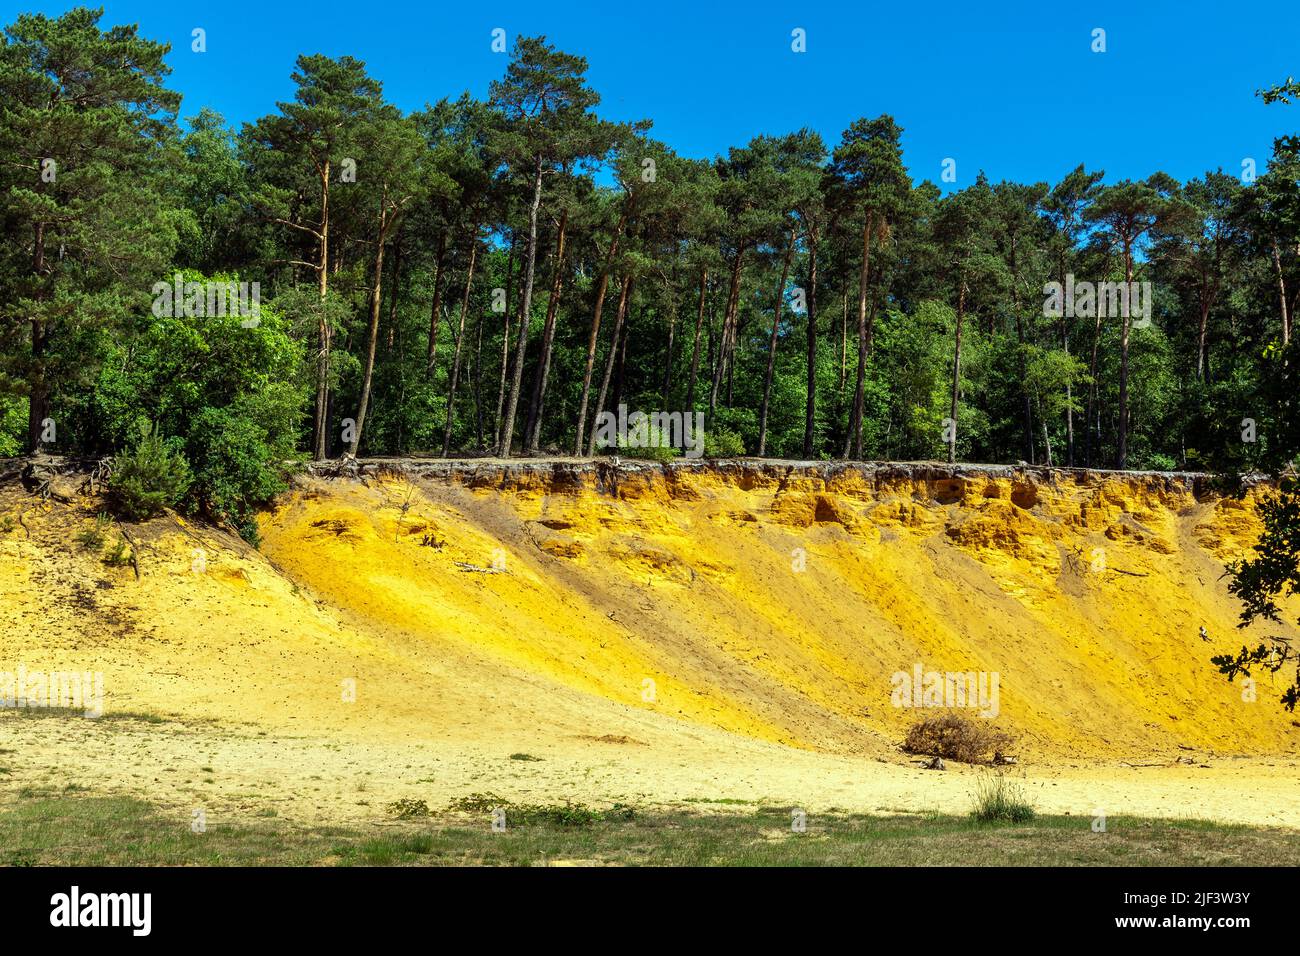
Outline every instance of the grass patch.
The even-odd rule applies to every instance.
[[[1033,820],[1036,814],[1022,787],[1001,773],[985,773],[976,781],[975,794],[975,803],[971,816],[980,822],[999,822],[1024,823]]]
[[[808,813],[806,833],[791,833],[791,808],[770,806],[744,812],[644,811],[613,807],[577,826],[545,814],[524,825],[508,817],[505,832],[493,832],[489,814],[468,821],[459,812],[381,821],[360,828],[298,825],[267,816],[231,817],[209,813],[206,833],[192,834],[190,809],[166,810],[132,798],[34,793],[0,810],[0,863],[11,865],[515,865],[528,866],[571,861],[616,865],[763,866],[1085,865],[1300,866],[1300,832],[1197,821],[1110,817],[1105,833],[1093,833],[1088,816],[1037,816],[1025,822],[982,822],[969,816],[904,814],[885,816]]]

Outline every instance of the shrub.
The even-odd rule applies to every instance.
[[[386,810],[393,816],[399,819],[409,819],[419,817],[425,817],[430,815],[430,810],[425,800],[406,798],[395,801],[387,805]]]
[[[1162,453],[1151,453],[1146,456],[1146,467],[1148,470],[1163,471],[1173,471],[1177,469],[1177,463],[1173,457]]]
[[[191,480],[190,470],[183,456],[171,448],[153,427],[145,424],[135,444],[116,459],[110,486],[110,498],[118,514],[132,520],[143,520],[157,515],[178,502],[190,486]]]
[[[726,458],[742,456],[746,453],[742,438],[737,432],[724,428],[716,428],[706,432],[704,446],[704,456],[708,458]]]
[[[99,435],[107,450],[127,447],[137,432],[140,408],[151,408],[157,428],[184,457],[192,477],[178,511],[232,524],[249,542],[256,543],[256,516],[259,509],[285,489],[297,454],[296,447],[314,377],[310,358],[282,311],[264,302],[257,327],[244,327],[240,316],[143,316],[141,328],[128,340],[113,344],[101,367],[93,393],[68,426],[68,433]],[[185,272],[185,281],[207,281],[201,274]],[[214,276],[220,281],[237,281],[238,276]]]
[[[1018,823],[1027,822],[1035,817],[1035,810],[1019,785],[1009,780],[1000,772],[995,773],[985,772],[976,782],[974,805],[971,815],[977,820],[984,822],[1004,821]]]
[[[681,450],[669,444],[670,436],[664,432],[648,424],[643,426],[640,435],[618,438],[617,450],[620,455],[635,459],[657,461],[669,461],[681,455]]]
[[[909,728],[902,749],[908,753],[938,757],[974,764],[998,761],[1015,741],[1012,736],[977,720],[955,713],[944,713],[919,719]]]

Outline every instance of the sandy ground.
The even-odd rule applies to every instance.
[[[495,745],[437,741],[380,743],[350,738],[275,734],[209,725],[157,724],[132,721],[8,717],[0,721],[0,736],[11,771],[5,787],[61,791],[70,785],[98,793],[144,796],[188,821],[194,808],[204,810],[210,825],[274,810],[277,818],[304,826],[375,823],[387,819],[383,805],[403,798],[423,799],[434,809],[469,793],[489,792],[514,802],[579,802],[598,807],[621,803],[648,808],[689,808],[697,812],[734,810],[760,803],[798,807],[810,813],[833,810],[872,813],[968,812],[979,769],[950,763],[946,771],[924,770],[902,761],[819,754],[740,738],[717,731],[653,726],[645,719],[639,738],[539,740],[522,727],[514,740],[538,761],[513,761],[507,740]],[[1085,763],[1018,768],[1011,773],[1041,812],[1079,815],[1186,817],[1300,828],[1296,760],[1178,754],[1197,763],[1148,767]]]
[[[542,487],[476,488],[450,483],[307,481],[264,521],[261,553],[222,533],[169,517],[132,529],[142,574],[103,563],[116,534],[96,549],[77,542],[99,505],[37,507],[15,487],[0,493],[0,518],[16,517],[0,536],[0,670],[88,670],[104,674],[105,716],[0,713],[0,802],[37,790],[139,795],[188,818],[199,807],[213,820],[269,814],[302,825],[385,820],[384,805],[408,797],[436,806],[477,791],[525,802],[571,801],[720,810],[758,803],[882,813],[968,810],[978,769],[920,770],[896,746],[914,712],[890,707],[890,674],[924,666],[1001,673],[1000,725],[1019,736],[1017,775],[1042,812],[1190,817],[1300,827],[1297,728],[1265,684],[1252,702],[1212,672],[1205,659],[1241,642],[1221,569],[1259,530],[1249,502],[1197,501],[1188,491],[1119,480],[1045,489],[988,479],[973,487],[803,487],[701,477],[690,487],[633,486],[612,492]]]

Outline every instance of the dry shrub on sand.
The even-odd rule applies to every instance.
[[[971,764],[1000,763],[1014,742],[1014,736],[988,725],[984,720],[970,718],[960,713],[943,713],[918,719],[908,730],[902,747],[907,753],[944,758]]]

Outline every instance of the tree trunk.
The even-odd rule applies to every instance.
[[[1039,403],[1039,410],[1040,420],[1044,442],[1045,452],[1045,462],[1048,467],[1052,467],[1053,463],[1052,451],[1048,426],[1046,418],[1042,413],[1041,403]]]
[[[611,408],[616,410],[622,402],[625,378],[626,358],[630,328],[630,322],[625,322],[618,346],[618,357],[614,372],[609,403]]]
[[[322,205],[319,249],[318,284],[320,311],[318,328],[319,340],[319,350],[317,358],[317,374],[315,412],[313,431],[313,457],[317,460],[323,460],[327,454],[328,411],[330,358],[332,332],[326,313],[326,303],[329,269],[329,189],[330,161],[325,159],[321,168],[321,189]]]
[[[430,320],[426,366],[426,375],[432,377],[436,361],[436,350],[441,307],[442,287],[444,272],[446,234],[444,230],[439,235],[435,264],[434,288],[430,313]]]
[[[676,296],[673,283],[668,281],[669,308],[667,338],[665,353],[664,372],[661,391],[662,395],[661,405],[664,410],[670,409],[670,395],[672,384],[672,375],[675,337],[676,313]]]
[[[49,399],[49,386],[47,378],[45,357],[49,334],[48,323],[33,317],[30,322],[31,332],[31,370],[29,374],[29,404],[27,448],[33,454],[43,451],[44,420],[48,417]],[[32,264],[33,273],[39,283],[44,272],[45,224],[39,222],[34,225],[34,242]]]
[[[1010,250],[1011,260],[1012,296],[1019,350],[1019,368],[1021,379],[1022,408],[1024,416],[1024,436],[1026,444],[1026,462],[1035,463],[1035,455],[1031,398],[1024,384],[1027,378],[1027,371],[1025,353],[1026,337],[1024,329],[1024,317],[1021,312],[1019,299],[1018,240],[1013,233]]]
[[[1072,390],[1072,385],[1067,379],[1066,386],[1066,421],[1067,463],[1070,468],[1075,466],[1075,447]],[[1063,350],[1067,356],[1070,354],[1068,321],[1062,308],[1062,314],[1060,322],[1060,332]],[[1061,257],[1060,278],[1063,290],[1066,279],[1064,257]]]
[[[1092,344],[1089,372],[1090,378],[1085,416],[1085,467],[1092,467],[1095,452],[1100,453],[1100,428],[1094,429],[1094,415],[1096,410],[1098,358],[1102,319],[1100,304],[1098,303],[1095,319],[1094,336]]]
[[[840,363],[837,388],[841,396],[846,382],[847,360],[847,317],[848,289],[847,284],[843,293],[842,306]]]
[[[700,355],[701,336],[706,312],[706,294],[708,274],[707,269],[702,266],[700,276],[700,286],[697,319],[695,327],[692,357],[686,402],[684,410],[688,412],[694,412],[695,395]]]
[[[511,294],[513,290],[513,268],[516,242],[512,235],[511,247],[507,269],[507,284],[505,290],[505,307],[503,327],[503,338],[498,391],[494,422],[494,450],[499,447],[509,364],[509,352],[511,317]]]
[[[623,280],[611,343],[596,403],[595,402],[593,420],[603,409],[616,359],[627,308],[628,300],[633,280],[629,273]],[[595,454],[596,428],[592,427],[586,454],[590,458]]]
[[[1291,324],[1285,281],[1278,244],[1274,239],[1272,246],[1273,260],[1278,279],[1282,329],[1282,343],[1284,347],[1289,344]]]
[[[809,277],[806,310],[807,371],[805,421],[805,428],[802,452],[803,459],[811,459],[814,451],[816,388],[816,349],[817,339],[816,310],[817,262],[818,237],[816,230],[809,230]]]
[[[354,458],[358,452],[370,396],[379,325],[384,247],[389,224],[381,211],[377,237],[373,271],[373,283],[367,345],[367,356],[364,371],[360,399],[354,427],[354,431],[349,451]]]
[[[481,451],[484,447],[484,424],[482,382],[482,342],[483,336],[484,318],[481,314],[477,323],[475,356],[474,387],[474,400],[476,427],[476,450]]]
[[[459,327],[456,338],[451,372],[449,378],[449,383],[446,416],[442,454],[444,458],[448,456],[450,447],[454,416],[454,408],[460,368],[462,347],[465,331],[465,325],[476,260],[478,237],[478,225],[471,232],[471,249],[459,315]]]
[[[393,260],[393,272],[389,297],[389,310],[385,340],[386,352],[391,353],[394,346],[397,321],[397,314],[403,252],[403,230],[399,230],[395,245]]]
[[[791,228],[788,241],[779,286],[774,304],[774,310],[759,418],[759,435],[757,456],[761,457],[765,456],[771,387],[774,375],[775,358],[778,341],[779,326],[784,300],[784,294],[797,236],[796,229]]]
[[[960,285],[956,315],[953,373],[951,391],[950,414],[950,435],[948,453],[948,463],[955,463],[960,387],[960,379],[963,321],[967,285],[964,277]]]
[[[864,225],[862,237],[863,249],[860,276],[858,319],[858,361],[854,397],[844,455],[845,459],[856,459],[861,457],[865,372],[868,350],[867,303],[869,276],[870,237],[874,223],[874,214],[868,211]]]
[[[605,295],[607,291],[610,273],[617,254],[620,239],[628,218],[628,213],[625,208],[615,229],[597,287],[585,366],[573,456],[581,456],[583,448],[590,390],[597,348]]]
[[[743,250],[737,250],[733,263],[731,281],[717,353],[709,401],[708,420],[711,428],[716,410],[718,396],[729,361],[729,355],[734,340],[736,315],[738,311],[739,289],[742,270]]]
[[[1130,318],[1126,309],[1122,321],[1121,356],[1119,411],[1119,431],[1116,468],[1123,471],[1127,466],[1129,414],[1128,393],[1129,359]],[[1125,280],[1131,290],[1132,271],[1131,240],[1124,243],[1125,269]]]
[[[537,452],[540,442],[540,432],[560,298],[563,286],[565,246],[568,210],[564,209],[558,224],[555,253],[553,258],[554,272],[543,333],[541,348],[525,431],[525,454],[533,454]]]
[[[523,374],[531,315],[531,302],[534,284],[537,238],[537,221],[541,198],[544,167],[542,158],[539,154],[536,161],[532,198],[529,215],[529,228],[524,285],[520,314],[518,337],[512,378],[498,455],[503,458],[510,457],[516,415]]]
[[[1203,300],[1200,305],[1198,325],[1197,344],[1197,377],[1203,381],[1207,380],[1205,369],[1208,318],[1210,304],[1207,300]]]

